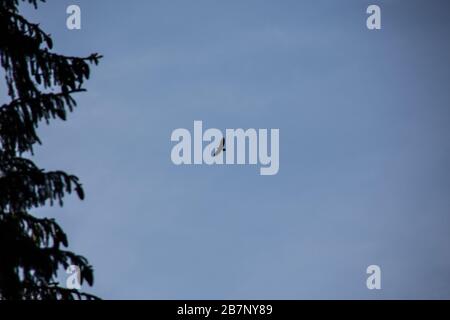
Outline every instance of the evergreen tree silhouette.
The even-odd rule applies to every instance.
[[[38,124],[55,119],[66,120],[67,113],[72,111],[76,105],[73,94],[85,91],[82,86],[85,80],[89,78],[90,64],[97,64],[101,56],[94,54],[84,58],[60,55],[52,52],[52,39],[36,24],[30,23],[19,12],[18,8],[21,1],[27,2],[36,9],[42,0],[0,0],[0,53],[1,65],[4,70],[7,89],[11,101],[0,106],[0,299],[95,299],[95,296],[66,288],[57,282],[58,272],[74,264],[80,269],[80,280],[92,286],[93,282],[93,270],[86,258],[64,249],[68,246],[67,236],[54,219],[41,219],[30,214],[30,210],[37,207],[56,204],[63,205],[63,196],[74,191],[80,199],[84,198],[82,186],[76,176],[60,171],[47,172],[37,166],[24,155],[33,155],[33,147],[40,142],[37,132]]]

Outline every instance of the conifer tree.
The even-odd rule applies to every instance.
[[[83,58],[63,55],[52,52],[52,39],[39,26],[26,20],[19,12],[19,4],[23,1],[37,9],[38,5],[46,0],[0,0],[0,62],[5,76],[7,95],[10,99],[0,106],[0,299],[95,299],[95,296],[69,289],[57,282],[59,271],[64,270],[71,265],[76,265],[80,271],[80,280],[92,286],[93,282],[93,269],[84,257],[67,250],[68,244],[67,236],[54,219],[42,219],[32,215],[32,210],[40,206],[57,204],[62,206],[64,195],[74,192],[80,199],[84,198],[82,186],[77,177],[61,171],[46,171],[38,167],[30,158],[36,145],[41,143],[37,131],[38,125],[56,119],[66,120],[67,114],[72,111],[76,105],[73,95],[85,91],[82,84],[89,78],[90,64],[97,64],[101,56],[94,54]]]

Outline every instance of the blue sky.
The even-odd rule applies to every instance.
[[[92,70],[92,78],[87,84],[88,92],[77,96],[79,107],[66,121],[39,128],[44,145],[36,149],[35,162],[47,169],[63,169],[80,176],[87,195],[85,202],[69,196],[64,207],[39,209],[36,214],[56,217],[69,234],[71,249],[88,257],[95,269],[95,286],[85,289],[104,298],[195,299],[414,298],[450,298],[450,173],[447,166],[450,160],[450,68],[449,59],[450,4],[446,1],[335,1],[331,0],[297,1],[50,1],[36,10],[23,5],[23,13],[53,35],[56,51],[81,56],[97,51],[105,56],[100,65]],[[260,176],[256,166],[174,166],[170,160],[171,132],[178,127],[192,129],[194,120],[202,120],[206,128],[280,128],[280,170],[277,176]],[[382,31],[369,31],[366,27],[366,7],[372,3],[382,6]],[[82,31],[68,31],[65,26],[67,5],[78,4],[82,11]],[[382,268],[382,291],[366,289],[366,267],[375,263]]]

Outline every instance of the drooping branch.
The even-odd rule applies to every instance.
[[[40,121],[45,120],[48,124],[51,119],[57,119],[66,120],[67,111],[71,112],[76,105],[76,101],[71,96],[72,94],[85,91],[84,89],[77,89],[65,92],[41,94],[37,97],[31,98],[17,99],[8,104],[0,106],[0,147],[7,152],[13,152],[17,151],[21,153],[28,151],[33,152],[33,144],[40,143],[39,137],[37,136],[36,129]]]
[[[0,0],[0,4],[6,9],[16,12],[18,11],[17,8],[19,4],[19,0]],[[21,0],[27,2],[34,6],[35,10],[37,8],[38,4],[38,2],[46,2],[46,0]]]
[[[0,52],[1,64],[5,71],[9,95],[14,98],[17,97],[23,98],[34,97],[39,94],[38,86],[43,85],[45,89],[54,86],[60,87],[62,91],[74,90],[80,87],[89,76],[90,70],[89,66],[90,62],[97,65],[101,56],[95,53],[85,57],[81,57],[67,56],[50,52],[52,48],[53,44],[50,36],[40,29],[38,24],[31,23],[18,14],[8,10],[0,9],[0,30],[6,30],[5,34],[0,37]]]
[[[32,23],[16,12],[11,8],[7,6],[2,6],[4,7],[0,7],[0,18],[5,25],[7,31],[16,33],[15,32],[19,31],[23,34],[33,38],[40,44],[45,42],[49,49],[52,49],[53,43],[51,37],[40,28],[39,24]]]
[[[85,258],[68,251],[59,249],[61,245],[67,246],[67,238],[60,226],[52,219],[38,219],[24,212],[20,212],[12,214],[0,214],[0,256],[2,260],[0,267],[0,287],[6,296],[13,296],[18,292],[22,293],[16,299],[29,299],[36,298],[45,299],[70,298],[87,299],[95,298],[95,296],[88,295],[72,290],[60,288],[51,280],[56,276],[60,266],[66,268],[71,265],[77,265],[80,269],[80,281],[93,285],[93,270]],[[60,297],[60,294],[66,294],[71,296]],[[12,270],[21,269],[20,274]],[[17,252],[22,253],[17,256]]]
[[[59,284],[55,283],[54,285],[46,286],[28,286],[24,288],[24,300],[87,300],[100,300],[97,296],[81,292],[77,290],[73,289],[68,289],[56,286]]]
[[[7,212],[22,212],[34,207],[45,205],[49,201],[52,206],[56,200],[60,206],[63,204],[63,198],[66,193],[76,192],[80,199],[84,199],[84,192],[81,184],[76,176],[70,175],[62,171],[56,171],[46,172],[36,167],[33,162],[27,159],[17,157],[11,158],[7,155],[0,156],[2,157],[0,170],[3,174],[0,178],[0,211]]]

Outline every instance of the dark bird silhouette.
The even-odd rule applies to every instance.
[[[213,155],[214,157],[218,155],[223,151],[225,152],[226,151],[225,144],[225,138],[222,138],[217,149],[213,152]]]

